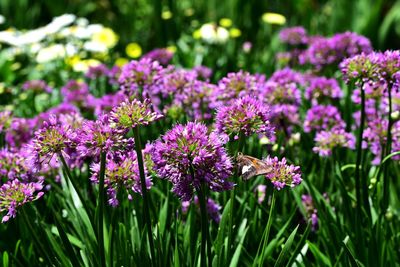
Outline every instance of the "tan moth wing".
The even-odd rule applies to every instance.
[[[265,162],[261,160],[247,155],[243,155],[242,153],[238,153],[237,160],[237,166],[239,175],[241,176],[243,180],[248,180],[255,176],[261,175],[265,175],[271,171],[271,169]]]

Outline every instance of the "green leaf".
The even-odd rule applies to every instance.
[[[295,236],[297,232],[299,225],[292,231],[292,232],[285,243],[283,248],[281,252],[278,257],[277,262],[276,260],[275,266],[281,266],[283,263],[283,261],[286,256],[286,254],[288,254],[293,242]]]
[[[238,266],[240,256],[242,251],[244,239],[245,239],[247,232],[249,228],[248,227],[239,232],[240,240],[240,241],[234,253],[231,261],[229,267],[234,267]],[[247,225],[245,224],[247,223],[242,223],[243,226]]]
[[[4,251],[3,255],[2,259],[3,257],[3,267],[8,267],[9,265],[9,257],[7,251]]]
[[[316,245],[309,241],[307,241],[307,243],[309,247],[311,252],[314,256],[316,259],[318,263],[318,266],[332,266],[332,265],[329,259],[325,254],[320,251]]]

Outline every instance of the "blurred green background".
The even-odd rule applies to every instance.
[[[302,25],[312,34],[330,35],[336,32],[342,32],[347,30],[354,31],[370,38],[376,49],[395,49],[400,47],[400,1],[385,0],[360,0],[356,1],[342,0],[288,0],[284,1],[236,0],[221,1],[213,0],[204,1],[170,0],[161,1],[155,0],[67,0],[63,1],[45,0],[0,0],[0,12],[6,19],[6,23],[0,26],[4,29],[10,26],[29,29],[44,25],[54,17],[66,13],[71,13],[88,19],[93,23],[101,23],[115,30],[120,36],[120,47],[132,41],[139,42],[146,52],[155,47],[164,47],[178,40],[182,33],[187,31],[191,28],[212,21],[217,21],[221,18],[230,18],[242,32],[242,39],[260,45],[257,40],[268,41],[268,36],[258,39],[263,27],[261,17],[264,12],[275,12],[283,15],[287,18],[286,26]]]

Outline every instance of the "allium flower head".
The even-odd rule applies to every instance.
[[[135,99],[131,101],[127,101],[123,102],[113,109],[110,114],[110,127],[118,129],[123,131],[128,130],[137,126],[143,125],[147,125],[152,122],[162,117],[162,115],[155,112],[152,112],[150,107],[151,105],[150,100],[146,99],[142,102]]]
[[[158,61],[153,61],[148,58],[144,58],[139,61],[132,60],[127,64],[123,66],[118,81],[120,85],[121,89],[125,91],[127,95],[132,96],[138,96],[139,90],[143,90],[142,94],[144,94],[143,96],[153,95],[154,87],[157,87],[158,84],[165,71]]]
[[[305,29],[299,26],[297,27],[286,28],[280,31],[279,36],[281,42],[286,43],[292,45],[299,45],[306,44],[308,41],[307,33]]]
[[[236,73],[230,73],[219,81],[217,91],[216,89],[214,93],[215,103],[215,107],[225,104],[233,99],[247,95],[257,94],[257,90],[259,89],[260,85],[259,79],[255,76],[243,71],[240,71]]]
[[[85,74],[86,77],[90,79],[97,79],[101,77],[107,77],[109,70],[106,65],[102,64],[98,64],[100,65],[90,66]]]
[[[363,53],[359,54],[352,56],[354,57],[347,58],[340,63],[340,69],[344,76],[344,80],[347,82],[354,81],[359,83],[360,82],[375,81],[380,79],[381,63],[383,61],[383,57],[381,53],[374,52],[369,54]]]
[[[8,180],[20,179],[20,180],[25,182],[29,182],[33,181],[34,176],[32,172],[26,164],[24,155],[22,153],[15,151],[10,151],[6,149],[0,149],[0,177],[4,177]],[[0,181],[1,184],[1,178]]]
[[[220,215],[221,206],[212,199],[211,198],[207,198],[206,207],[207,213],[210,219],[217,223],[219,223],[221,219],[221,213]],[[192,202],[192,201],[188,200],[190,201],[183,201],[182,204],[182,211],[184,214],[188,212],[189,207]],[[197,212],[200,212],[200,205],[199,200],[197,196],[195,196],[193,200],[193,202],[196,206],[197,210]]]
[[[319,131],[322,130],[328,130],[334,127],[344,128],[345,123],[342,119],[339,110],[335,106],[329,105],[326,106],[322,105],[317,105],[312,107],[307,112],[306,117],[304,123],[304,132],[310,132],[313,130]]]
[[[211,77],[213,73],[212,69],[209,68],[205,66],[199,65],[200,66],[196,66],[192,69],[197,73],[198,78],[202,79],[203,80],[207,80]]]
[[[167,49],[163,48],[158,48],[153,50],[152,50],[141,57],[143,58],[147,58],[153,61],[158,61],[160,64],[165,66],[169,64],[173,57],[174,53],[173,53]]]
[[[173,187],[172,191],[183,200],[190,200],[193,195],[193,191],[199,189],[203,182],[207,187],[213,191],[217,191],[230,190],[234,185],[227,180],[232,173],[232,163],[223,146],[223,142],[221,138],[217,133],[213,132],[209,134],[206,126],[202,124],[194,122],[190,122],[184,126],[179,124],[169,131],[159,140],[155,142],[152,151],[152,158],[154,162],[154,168],[160,178],[168,180],[173,183]]]
[[[10,127],[12,120],[12,112],[10,111],[1,111],[0,114],[0,133],[4,132],[6,130]]]
[[[112,206],[118,206],[119,202],[117,198],[117,194],[118,190],[122,190],[121,187],[123,187],[136,193],[141,194],[141,185],[138,165],[137,160],[136,152],[132,151],[128,151],[123,153],[117,152],[113,154],[109,153],[107,155],[106,167],[105,172],[105,187],[109,198],[108,203]],[[91,166],[92,174],[91,181],[97,183],[98,183],[99,174],[100,170],[100,163],[95,163]],[[146,177],[146,188],[150,189],[152,185],[151,179]],[[129,193],[128,198],[133,198]]]
[[[336,79],[332,78],[331,79],[324,77],[314,77],[310,79],[310,83],[305,92],[305,97],[309,100],[314,102],[315,103],[320,103],[325,99],[338,99],[342,97],[343,93],[339,86],[339,85]]]
[[[51,93],[52,89],[45,81],[41,80],[30,80],[32,81],[27,81],[22,85],[22,89],[26,91],[33,91],[37,93],[44,92]]]
[[[84,157],[89,156],[99,156],[101,152],[105,152],[109,151],[112,147],[121,142],[122,136],[111,129],[110,125],[109,116],[107,115],[103,115],[95,121],[91,121],[87,120],[83,122],[82,126],[82,130],[78,132],[79,139],[77,147],[77,150],[80,156]]]
[[[257,133],[264,134],[271,138],[273,129],[269,120],[270,119],[269,108],[264,103],[253,97],[245,96],[245,97],[237,99],[230,105],[219,108],[216,115],[216,128],[218,132],[227,134],[228,135],[232,135],[237,139],[241,133],[247,136]]]
[[[257,199],[257,202],[260,204],[264,201],[266,196],[266,192],[267,186],[262,184],[261,184],[257,186],[254,191]]]
[[[311,221],[312,229],[314,231],[316,231],[318,227],[318,221],[317,210],[314,205],[312,197],[310,195],[306,195],[304,193],[301,197],[302,203],[305,209],[306,213],[306,219]]]
[[[35,132],[32,144],[30,146],[31,155],[28,160],[29,164],[35,172],[40,170],[43,163],[48,164],[52,159],[56,155],[60,154],[68,158],[68,156],[65,152],[65,150],[68,145],[70,141],[69,139],[70,127],[67,125],[61,123],[59,119],[55,116],[50,116],[49,120],[44,122],[42,128]]]
[[[67,102],[76,102],[81,103],[85,101],[89,93],[89,89],[88,85],[84,82],[79,81],[75,80],[70,80],[65,86],[61,88],[61,93],[64,97],[64,101]]]
[[[314,139],[316,143],[313,151],[323,157],[326,157],[331,155],[334,148],[344,147],[352,149],[356,148],[355,147],[355,138],[353,134],[347,132],[342,128],[336,128],[326,131],[322,131],[317,133],[315,139]]]
[[[17,149],[21,148],[22,146],[30,141],[33,135],[33,132],[37,123],[37,121],[35,118],[31,119],[23,118],[18,118],[14,117],[13,119],[12,117],[11,123],[6,131],[5,138],[5,140],[9,147],[11,147]]]
[[[123,102],[127,98],[125,94],[121,91],[117,91],[116,93],[112,94],[106,94],[99,98],[95,98],[94,96],[90,95],[89,94],[88,101],[88,107],[94,109],[94,114],[98,117],[105,113],[109,113],[113,108]]]
[[[7,222],[11,218],[16,218],[17,208],[22,206],[26,203],[34,201],[40,198],[44,193],[38,191],[42,190],[43,187],[41,183],[25,183],[21,182],[17,179],[4,183],[0,188],[0,212],[8,211],[7,213],[2,219],[2,223]]]
[[[294,187],[298,185],[302,182],[301,175],[300,166],[288,165],[286,160],[284,157],[280,162],[277,157],[273,157],[268,156],[264,161],[270,167],[271,171],[267,174],[266,173],[266,178],[270,180],[274,187],[279,190],[285,187],[285,186]]]

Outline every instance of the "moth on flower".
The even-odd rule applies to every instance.
[[[237,165],[238,171],[244,181],[246,181],[250,179],[255,176],[262,175],[264,175],[268,173],[272,170],[270,166],[268,166],[265,162],[261,160],[247,155],[243,155],[243,154],[239,152],[237,156]]]

